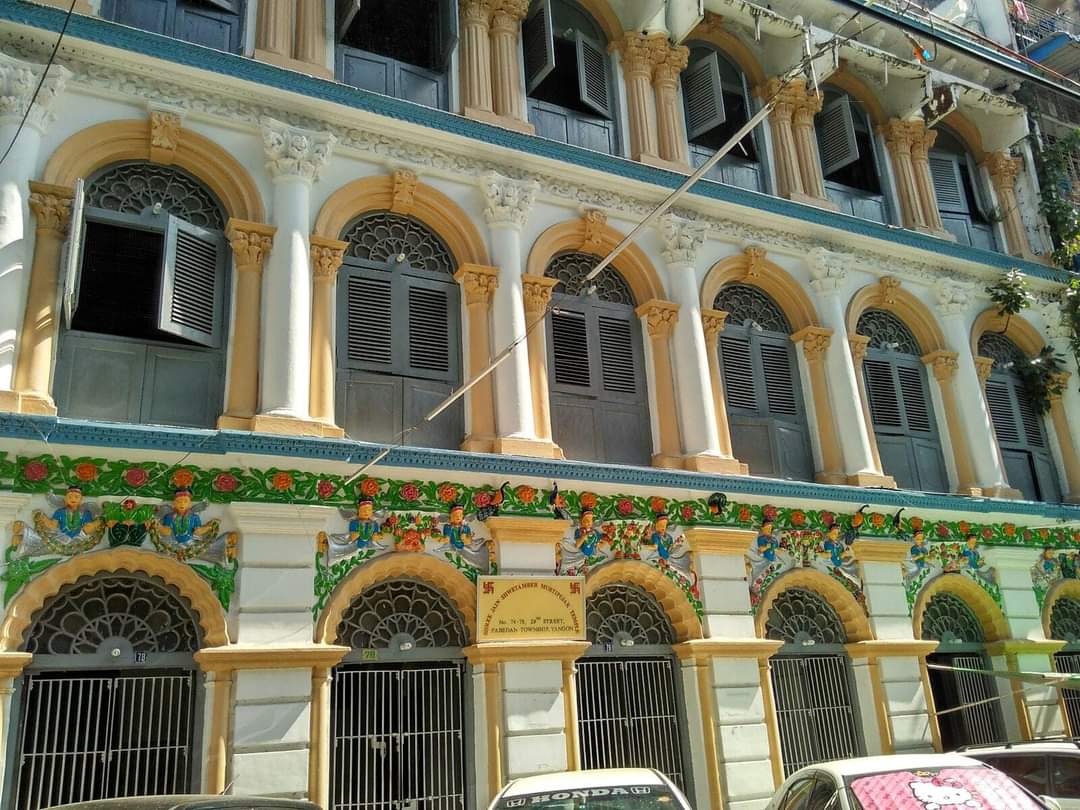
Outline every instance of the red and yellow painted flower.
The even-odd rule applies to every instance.
[[[294,479],[290,473],[283,471],[279,471],[273,474],[270,483],[272,488],[278,491],[286,491],[292,488],[294,484]]]
[[[174,485],[178,487],[190,487],[194,481],[194,472],[186,468],[182,468],[175,471],[172,476],[171,480]]]
[[[98,469],[97,465],[91,462],[84,462],[76,465],[74,469],[74,474],[79,481],[88,482],[96,479],[98,475]]]
[[[359,490],[361,494],[367,497],[373,497],[379,493],[379,484],[378,480],[371,478],[365,478],[360,482]]]
[[[438,487],[437,496],[440,501],[444,503],[451,503],[457,499],[457,487],[451,484],[443,484]]]

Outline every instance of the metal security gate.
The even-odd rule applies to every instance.
[[[801,654],[794,656],[777,656],[770,661],[771,679],[775,700],[785,776],[807,765],[819,762],[858,756],[862,753],[860,737],[853,704],[849,660],[842,654],[816,655]]]
[[[172,670],[130,675],[114,672],[32,672],[24,676],[15,808],[30,810],[74,802],[118,797],[181,793],[189,791],[192,779],[192,752],[195,687],[193,672]]]
[[[929,673],[943,746],[947,751],[966,745],[992,744],[1006,741],[999,695],[993,677],[977,673],[945,670],[930,668]],[[967,669],[990,670],[990,662],[985,656],[978,654],[939,654],[928,656],[927,663]]]
[[[683,758],[677,704],[681,691],[678,687],[675,666],[670,658],[580,660],[576,665],[578,724],[582,769],[644,767],[653,768],[665,774],[681,787],[685,784]]]
[[[1062,689],[1061,693],[1067,718],[1069,733],[1075,736],[1080,736],[1080,690],[1072,689]],[[1064,673],[1080,673],[1080,653],[1059,653],[1055,655],[1056,671]]]
[[[465,807],[466,757],[464,747],[464,671],[460,662],[387,666],[342,667],[335,671],[331,696],[332,728],[331,797],[333,810],[446,810]]]

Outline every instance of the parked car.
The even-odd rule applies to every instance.
[[[541,808],[545,810],[647,810],[692,810],[686,798],[672,781],[656,770],[640,768],[625,769],[600,769],[553,773],[522,778],[509,782],[492,801],[489,810],[511,810],[515,808]]]
[[[1059,810],[1057,803],[1045,797],[1038,797],[1001,772],[974,759],[956,754],[928,754],[924,755],[900,755],[847,759],[804,767],[787,778],[765,810],[931,810],[976,807],[982,810]]]
[[[990,746],[966,747],[957,752],[989,764],[1005,773],[1035,794],[1052,796],[1064,810],[1080,810],[1080,741],[1073,739],[1049,739],[1009,743]]]
[[[52,807],[48,810],[320,810],[319,805],[303,800],[297,800],[246,796],[196,795],[172,795],[94,800]]]

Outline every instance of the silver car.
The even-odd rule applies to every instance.
[[[533,808],[537,810],[691,810],[686,798],[673,782],[658,771],[641,768],[599,769],[551,773],[513,780],[503,788],[490,805],[490,810],[516,810],[520,808]]]
[[[320,810],[318,805],[302,800],[282,799],[241,796],[201,795],[172,795],[95,800],[57,806],[48,810]]]

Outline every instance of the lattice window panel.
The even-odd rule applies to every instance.
[[[91,180],[86,187],[86,206],[127,214],[139,215],[160,202],[163,211],[200,227],[215,230],[224,230],[226,215],[221,205],[210,191],[199,181],[180,169],[143,162],[120,164],[106,169]]]
[[[610,267],[605,268],[594,280],[586,282],[586,277],[601,260],[592,254],[580,252],[567,252],[554,257],[549,263],[544,276],[557,279],[559,283],[553,288],[553,292],[574,296],[583,296],[591,285],[595,287],[597,299],[608,302],[636,306],[636,299],[628,283],[617,271]]]
[[[466,647],[468,639],[464,621],[460,613],[447,596],[434,588],[413,580],[398,579],[379,583],[363,591],[344,612],[337,629],[338,643],[356,649],[389,649],[391,645],[407,638],[417,647],[440,648]]]
[[[457,266],[452,254],[442,239],[424,224],[414,218],[383,211],[367,214],[352,222],[342,233],[341,239],[349,244],[345,256],[381,264],[404,264],[412,268],[453,275]]]
[[[871,309],[861,314],[856,327],[856,333],[870,338],[869,347],[917,356],[922,354],[919,344],[912,332],[896,315],[883,310]]]
[[[1019,371],[1019,367],[1027,361],[1026,355],[1015,343],[1005,336],[992,332],[986,332],[979,339],[977,348],[979,356],[990,357],[994,362],[993,369],[1000,371]]]
[[[981,623],[970,608],[961,598],[949,593],[938,593],[931,597],[923,612],[921,637],[925,640],[955,640],[970,643],[983,642],[985,638]]]
[[[1080,641],[1080,600],[1065,597],[1056,600],[1051,611],[1050,623],[1051,639],[1065,640],[1071,643]]]
[[[811,640],[818,644],[843,644],[847,642],[846,631],[839,616],[823,597],[809,590],[801,588],[789,588],[778,595],[770,607],[766,619],[766,638],[787,643],[800,643],[805,640]]]
[[[586,601],[586,627],[588,640],[594,644],[617,644],[624,639],[631,639],[636,644],[665,645],[674,643],[676,639],[674,629],[665,611],[654,597],[636,586],[619,584],[602,587]]]
[[[792,333],[790,323],[780,306],[769,296],[758,288],[743,284],[729,284],[721,289],[714,300],[713,308],[719,310],[728,312],[728,324],[735,325],[755,324],[763,330],[787,335]]]

